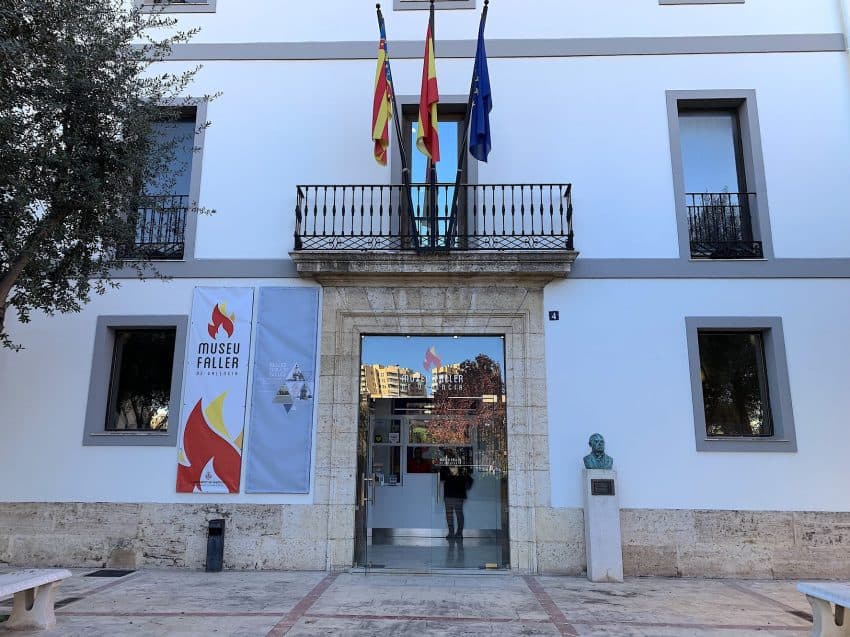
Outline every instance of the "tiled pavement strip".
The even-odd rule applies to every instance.
[[[175,569],[142,571],[111,580],[82,577],[88,570],[80,570],[58,590],[57,628],[49,631],[17,633],[0,628],[0,635],[126,636],[257,635],[263,637],[336,635],[405,637],[452,634],[467,635],[541,635],[653,637],[807,635],[811,629],[807,602],[794,588],[794,582],[647,578],[629,578],[622,584],[593,584],[582,578],[491,574],[450,574],[412,575],[381,573],[226,572],[215,574]],[[8,614],[10,600],[0,601],[0,615]]]

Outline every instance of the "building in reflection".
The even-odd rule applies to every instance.
[[[424,374],[414,370],[396,365],[362,364],[360,368],[360,384],[361,396],[367,396],[373,398],[387,398],[424,397],[426,387]]]

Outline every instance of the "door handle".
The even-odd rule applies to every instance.
[[[374,491],[372,499],[368,497],[368,491],[369,487],[367,483],[374,483],[374,478],[368,477],[363,473],[362,480],[362,487],[361,506],[365,506],[370,502],[374,504]]]

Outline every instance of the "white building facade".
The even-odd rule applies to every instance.
[[[480,567],[474,550],[496,536],[497,566],[522,572],[581,573],[586,569],[582,521],[582,462],[590,433],[602,433],[618,472],[625,574],[750,577],[849,577],[850,472],[844,459],[850,446],[850,215],[850,75],[846,8],[840,0],[649,0],[490,2],[487,24],[493,148],[488,163],[469,160],[457,242],[429,252],[404,242],[416,220],[402,220],[401,160],[394,141],[388,168],[376,165],[369,136],[378,35],[373,2],[212,1],[168,5],[183,26],[201,26],[200,34],[161,66],[177,70],[203,64],[191,91],[221,96],[186,115],[212,124],[198,136],[183,196],[217,212],[187,219],[177,252],[166,252],[159,268],[172,279],[143,281],[117,271],[122,287],[94,299],[78,314],[39,317],[10,329],[23,352],[0,351],[0,564],[204,566],[208,519],[226,519],[225,568],[324,569],[376,566],[378,515],[394,547],[406,528],[427,554],[411,560],[381,553],[381,566],[419,569],[450,567],[440,553],[458,546],[442,538],[439,470],[424,478],[412,469],[416,443],[436,465],[465,445],[477,453],[481,432],[460,443],[414,434],[413,409],[425,420],[434,415],[429,405],[365,405],[359,398],[361,364],[406,365],[405,360],[363,358],[371,337],[422,338],[501,338],[502,391],[487,391],[506,436],[494,448],[506,458],[499,467],[474,462],[467,516],[486,518],[453,566]],[[244,485],[232,493],[177,493],[178,445],[194,354],[192,344],[193,304],[195,288],[253,290],[243,410],[241,477],[250,465],[261,292],[267,288],[318,290],[314,374],[307,446],[308,488],[301,492],[248,492]],[[121,374],[116,347],[121,333],[169,329],[174,342],[167,428],[111,426],[108,415]],[[482,0],[437,1],[436,49],[442,118],[461,124],[466,108]],[[383,8],[397,96],[407,119],[418,103],[427,2],[388,0]],[[531,224],[512,245],[493,239],[509,233],[503,216]],[[404,521],[403,502],[429,508],[433,523]],[[427,503],[406,492],[395,509],[375,510],[419,481]],[[386,217],[375,222],[375,192],[383,193]],[[369,241],[355,246],[339,240],[355,230]],[[443,352],[443,366],[462,362]]]

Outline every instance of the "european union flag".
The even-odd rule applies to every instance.
[[[485,19],[483,13],[481,23],[480,23],[472,86],[473,91],[470,130],[469,148],[471,155],[480,161],[486,162],[491,148],[491,139],[489,114],[492,109],[492,99],[484,37],[484,29]]]

